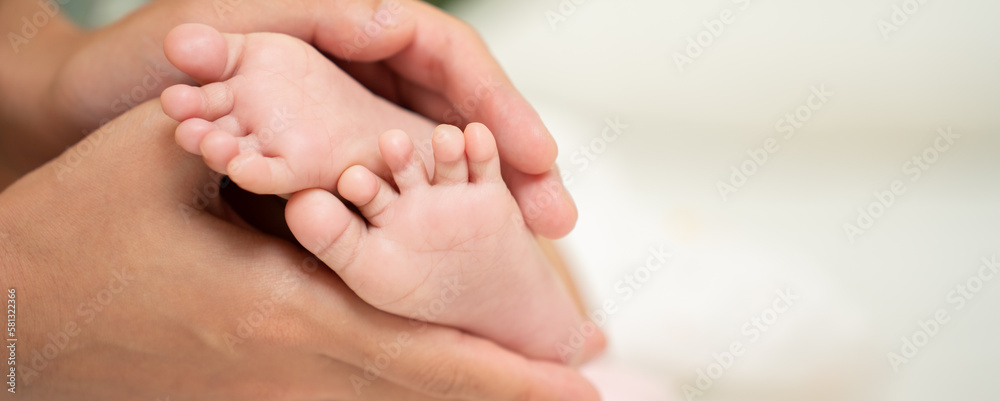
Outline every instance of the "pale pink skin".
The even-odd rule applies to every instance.
[[[166,89],[161,96],[164,112],[181,123],[176,132],[176,140],[185,150],[202,156],[209,167],[227,175],[244,189],[261,194],[286,194],[309,188],[335,189],[338,178],[348,167],[358,164],[367,166],[383,176],[388,176],[388,170],[376,151],[378,134],[397,127],[419,137],[427,137],[436,125],[426,119],[372,94],[308,44],[294,37],[276,34],[224,35],[205,25],[185,24],[168,33],[164,47],[168,58],[178,69],[209,83],[201,87],[178,85]]]
[[[163,91],[161,98],[165,114],[183,123],[177,132],[177,141],[186,151],[203,156],[209,166],[219,172],[228,173],[246,189],[261,194],[287,194],[310,188],[336,189],[336,180],[350,165],[361,164],[387,180],[392,177],[377,151],[377,136],[389,129],[402,129],[410,135],[427,167],[433,166],[430,156],[431,131],[436,124],[372,93],[311,47],[294,37],[269,34],[225,35],[206,25],[185,24],[174,28],[164,39],[164,54],[176,68],[205,86],[174,85]],[[506,132],[500,140],[504,177],[523,212],[528,226],[538,235],[556,239],[567,234],[576,222],[576,209],[552,163],[555,158],[554,141],[545,132]],[[482,92],[478,104],[484,108],[510,111],[512,127],[528,124],[523,103],[508,103],[514,89],[504,86],[492,93]],[[413,83],[372,81],[373,77],[357,71],[364,65],[347,63],[344,67],[366,78],[372,86],[401,85],[407,94],[428,92]],[[417,108],[445,109],[448,103],[440,98],[406,98],[420,103]],[[428,62],[426,74],[440,74],[442,66]],[[285,136],[296,136],[294,141],[280,140]],[[503,76],[500,71],[482,77]],[[325,160],[318,169],[315,159]],[[248,102],[244,99],[267,99]],[[517,170],[530,165],[530,170]]]
[[[256,193],[277,194],[293,193],[286,210],[287,223],[298,240],[330,266],[364,300],[383,311],[465,329],[533,358],[568,361],[576,358],[559,348],[584,321],[540,250],[501,174],[500,159],[493,134],[482,124],[470,124],[464,132],[453,126],[434,127],[428,121],[369,93],[304,41],[280,34],[229,35],[203,25],[184,25],[169,33],[165,47],[170,62],[197,79],[214,82],[199,88],[175,85],[162,94],[163,111],[180,122],[175,138],[186,151],[202,155],[209,167],[229,175],[238,185]],[[434,131],[432,142],[416,147],[406,132],[387,128]],[[373,128],[384,132],[375,144],[363,140]],[[331,191],[357,206],[362,216],[352,213]],[[364,145],[379,148],[382,157],[365,157]],[[394,186],[381,177],[391,178]]]

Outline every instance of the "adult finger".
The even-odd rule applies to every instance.
[[[353,295],[340,280],[331,275],[326,279],[313,280],[309,285],[314,286],[315,299],[304,299],[305,304],[314,305],[310,320],[315,335],[309,339],[319,352],[362,368],[362,374],[347,378],[363,393],[383,380],[431,397],[477,401],[533,400],[538,401],[572,400],[581,401],[600,400],[596,390],[572,368],[547,362],[530,361],[489,341],[465,334],[457,330],[404,318],[377,310]],[[331,338],[342,339],[331,343]],[[337,298],[331,302],[330,295]]]
[[[535,234],[554,239],[567,235],[573,228],[577,219],[577,209],[571,197],[562,184],[562,180],[557,167],[545,173],[533,175],[524,173],[513,168],[511,168],[505,161],[502,165],[503,179],[510,188],[512,193],[519,205],[526,224]]]
[[[427,3],[407,0],[380,1],[373,9],[352,8],[353,32],[345,34],[345,28],[322,30],[329,25],[318,26],[316,33],[316,45],[335,56],[351,60],[370,61],[385,59],[388,66],[399,75],[423,87],[440,93],[454,106],[439,115],[427,115],[433,120],[446,122],[458,118],[485,123],[496,133],[501,156],[519,170],[529,173],[540,174],[550,169],[554,163],[557,151],[555,143],[536,112],[515,89],[473,28]]]

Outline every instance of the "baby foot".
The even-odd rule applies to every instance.
[[[201,87],[177,85],[164,90],[161,100],[165,114],[181,122],[176,133],[177,142],[187,151],[202,156],[211,168],[227,175],[244,189],[263,194],[284,194],[308,188],[335,189],[337,180],[348,166],[363,165],[385,179],[391,179],[391,174],[377,151],[377,134],[399,127],[412,136],[418,153],[428,166],[433,165],[430,155],[432,123],[424,118],[372,94],[306,43],[285,35],[266,33],[244,35],[222,34],[207,25],[186,24],[174,28],[165,39],[164,52],[177,68],[205,85]],[[527,224],[536,234],[557,238],[569,233],[576,220],[576,210],[555,169],[535,176],[504,166],[504,177],[522,210]],[[507,134],[507,141],[521,147],[539,148],[537,141],[515,132]]]
[[[245,190],[261,194],[285,194],[308,188],[334,189],[339,177],[349,165],[363,165],[386,177],[389,172],[375,151],[377,134],[392,128],[404,128],[421,137],[427,137],[434,126],[428,120],[372,94],[310,45],[291,36],[267,33],[241,35],[223,34],[205,25],[187,24],[174,29],[165,40],[165,54],[176,67],[206,85],[199,87],[176,85],[165,90],[161,96],[162,106],[167,115],[181,122],[176,131],[176,140],[186,151],[202,155],[209,167],[228,176]]]
[[[361,298],[384,311],[421,320],[454,326],[489,339],[531,357],[553,360],[566,359],[556,345],[583,323],[564,287],[556,277],[529,230],[524,225],[518,206],[501,178],[498,151],[492,134],[482,124],[470,124],[464,133],[454,126],[438,126],[433,135],[434,174],[430,179],[407,134],[391,129],[379,138],[379,148],[390,169],[397,189],[365,167],[351,166],[338,181],[339,194],[356,206],[363,218],[351,212],[329,192],[315,189],[299,192],[290,199],[285,216],[298,241],[330,265]]]

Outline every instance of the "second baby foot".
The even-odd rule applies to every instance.
[[[365,301],[382,310],[420,320],[450,325],[485,337],[531,357],[552,360],[565,359],[556,346],[584,321],[522,220],[518,206],[501,178],[499,157],[493,135],[482,124],[471,124],[464,133],[454,126],[438,126],[433,135],[434,174],[430,179],[407,134],[395,129],[380,136],[379,147],[395,181],[396,188],[361,165],[349,168],[339,180],[339,194],[356,206],[362,216],[354,214],[329,192],[317,189],[300,192],[290,199],[285,216],[297,240],[327,263]]]

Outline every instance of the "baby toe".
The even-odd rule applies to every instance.
[[[500,170],[500,161],[496,143],[493,135],[486,126],[478,123],[472,123],[465,129],[466,152],[468,160],[470,181],[475,182],[497,182],[502,181]]]
[[[435,164],[433,184],[454,184],[467,183],[469,174],[465,153],[465,137],[461,130],[454,126],[448,125],[440,125],[434,131],[432,139],[433,153]]]

